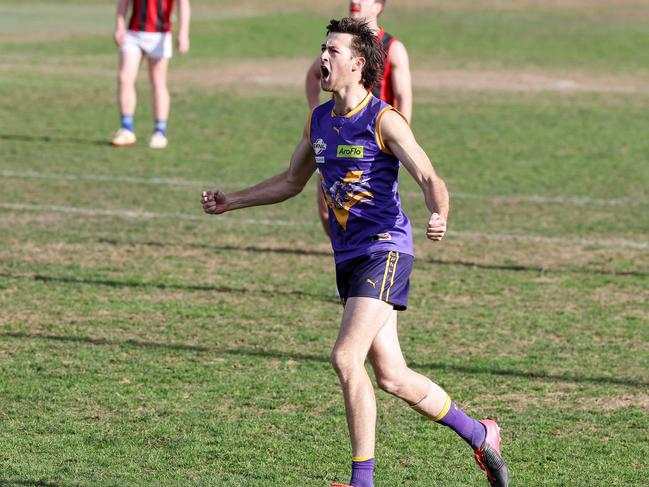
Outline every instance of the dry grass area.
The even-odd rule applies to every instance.
[[[489,91],[512,92],[549,92],[572,93],[592,92],[605,93],[649,93],[649,80],[644,77],[601,75],[593,75],[582,72],[499,69],[450,69],[432,64],[431,66],[412,68],[413,86],[416,92],[458,91],[481,92]],[[305,74],[313,59],[306,58],[279,59],[222,62],[214,66],[204,63],[199,67],[191,67],[171,70],[170,77],[173,83],[208,88],[231,86],[255,88],[280,88],[298,91],[303,89]]]
[[[413,87],[417,95],[425,95],[438,92],[500,92],[533,93],[551,92],[566,94],[592,93],[615,94],[649,94],[649,80],[646,76],[594,74],[582,70],[498,69],[489,68],[451,69],[438,62],[432,61],[425,66],[414,66],[412,70]],[[169,75],[171,86],[206,90],[230,88],[240,95],[261,89],[294,94],[303,91],[305,74],[313,59],[299,57],[209,62],[201,61],[200,65],[190,65],[185,67],[171,66]],[[115,78],[115,68],[104,63],[92,66],[69,63],[43,64],[34,65],[14,62],[0,64],[0,72],[11,73],[41,74],[45,76],[72,76],[76,78],[88,77],[110,79]],[[140,77],[146,77],[143,71]]]
[[[502,393],[487,395],[482,402],[486,404],[498,404],[502,407],[511,409],[515,412],[520,413],[530,408],[554,409],[575,408],[575,396],[578,392],[578,386],[573,383],[566,383],[558,382],[552,385],[552,390],[536,395],[513,393]],[[596,413],[608,413],[635,407],[649,414],[649,395],[640,393],[636,394],[625,393],[620,395],[612,396],[580,397],[577,407],[579,411]]]
[[[620,13],[624,12],[649,13],[649,2],[645,0],[400,0],[388,3],[388,9],[413,9],[420,10],[425,9],[451,11],[483,11],[487,10],[502,11],[559,10],[564,9],[568,10],[597,11],[606,10]],[[309,12],[331,13],[338,11],[346,11],[348,3],[344,1],[328,2],[314,2],[310,0],[284,0],[279,4],[262,0],[223,0],[216,9],[213,3],[204,0],[196,2],[195,9],[199,12],[219,12],[223,15],[244,15],[248,13],[274,13],[304,11]]]
[[[443,245],[432,245],[425,240],[415,239],[415,248],[418,262],[436,262],[488,268],[518,269],[531,271],[554,272],[577,271],[581,269],[594,274],[624,274],[630,262],[640,275],[643,269],[649,269],[649,256],[646,250],[616,246],[614,240],[602,242],[601,246],[580,243],[579,239],[559,238],[555,240],[523,235],[518,238],[514,235],[504,238],[496,232],[451,232]],[[209,258],[213,248],[234,249],[241,248],[243,253],[249,253],[246,249],[259,250],[278,255],[289,250],[308,259],[310,255],[320,258],[329,254],[330,248],[324,238],[316,244],[309,242],[294,244],[289,249],[285,243],[259,238],[252,247],[246,237],[232,234],[212,246],[193,245],[187,242],[178,245],[171,243],[158,247],[141,244],[124,243],[115,245],[95,244],[92,251],[82,244],[55,243],[45,244],[6,240],[6,247],[0,251],[0,258],[22,260],[30,265],[43,265],[47,263],[55,263],[66,266],[76,263],[83,265],[113,265],[118,267],[145,257],[157,260],[157,270],[166,271],[164,257],[174,257],[191,261],[196,259],[208,267],[219,265]],[[65,225],[77,216],[53,211],[40,212],[5,212],[0,221],[0,227],[9,228],[20,222],[36,226]],[[236,221],[222,220],[224,230],[239,226]],[[95,220],[100,226],[105,218],[83,216]],[[295,228],[290,233],[302,233],[303,228]],[[602,301],[609,299],[605,293],[598,297]],[[144,275],[149,275],[147,269],[143,269]],[[318,222],[314,220],[312,225],[317,226]]]

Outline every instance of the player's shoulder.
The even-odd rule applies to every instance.
[[[390,45],[390,55],[393,59],[396,56],[407,56],[407,50],[404,44],[399,40],[395,38],[391,44]]]
[[[310,110],[308,118],[306,122],[305,135],[309,138],[311,138],[312,129],[319,130],[326,123],[325,119],[331,119],[330,113],[333,109],[334,103],[333,99],[332,99]]]
[[[324,114],[329,114],[332,110],[334,106],[334,101],[335,100],[331,99],[316,107],[312,110],[312,116],[320,116]]]
[[[386,104],[382,108],[377,119],[377,130],[385,136],[386,135],[397,133],[408,129],[409,125],[405,116],[395,108],[388,104]]]
[[[384,102],[384,104],[381,108],[382,117],[386,120],[392,120],[400,124],[403,122],[407,123],[405,116],[393,106]]]

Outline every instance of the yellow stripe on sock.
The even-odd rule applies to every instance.
[[[354,462],[361,462],[369,460],[375,457],[371,456],[367,456],[365,457],[353,457],[352,460]]]
[[[441,412],[436,416],[432,418],[431,417],[432,421],[439,421],[445,417],[449,410],[451,405],[451,400],[450,396],[447,395],[447,397],[443,408]]]

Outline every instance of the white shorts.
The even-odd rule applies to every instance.
[[[121,48],[121,52],[134,52],[141,51],[148,57],[153,59],[172,58],[172,37],[170,32],[146,32],[127,30],[124,42]]]

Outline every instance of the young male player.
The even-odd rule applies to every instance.
[[[499,428],[492,419],[476,421],[465,414],[436,383],[407,367],[401,351],[397,331],[397,311],[405,310],[408,302],[409,278],[413,261],[413,246],[410,224],[400,205],[397,189],[399,160],[421,187],[430,215],[425,233],[430,240],[438,241],[445,237],[449,198],[445,183],[435,172],[426,154],[417,143],[405,119],[389,105],[373,96],[367,89],[377,81],[382,69],[383,49],[366,23],[345,18],[330,23],[320,59],[322,89],[333,94],[332,100],[314,109],[306,123],[303,135],[294,152],[287,170],[253,187],[227,194],[217,188],[202,193],[201,202],[206,213],[217,214],[245,207],[278,203],[298,194],[318,166],[321,185],[330,213],[331,239],[335,255],[337,284],[344,307],[340,330],[332,352],[332,362],[342,385],[353,456],[350,485],[356,487],[373,487],[376,410],[374,389],[363,364],[368,357],[381,388],[405,401],[419,413],[452,429],[472,447],[476,459],[492,486],[508,486],[508,469],[500,454]]]
[[[382,75],[379,81],[371,87],[372,93],[378,98],[388,103],[399,110],[409,122],[412,118],[412,85],[408,54],[404,44],[378,26],[378,18],[385,9],[386,0],[349,0],[349,17],[366,22],[382,43],[385,50],[385,57]],[[310,67],[306,77],[306,94],[309,108],[313,109],[320,104],[319,100],[321,89],[320,82],[321,78],[320,61],[319,56]],[[318,188],[317,196],[318,213],[325,231],[329,236],[329,211],[322,193]]]
[[[148,58],[148,68],[153,98],[154,129],[148,145],[152,148],[161,149],[166,147],[168,143],[166,135],[168,117],[170,109],[170,97],[167,85],[168,62],[172,55],[171,23],[170,19],[175,0],[118,0],[117,5],[114,41],[120,49],[120,60],[118,84],[118,98],[121,120],[121,126],[112,140],[113,146],[120,147],[133,145],[136,141],[133,125],[136,102],[135,82],[143,55]],[[178,51],[182,54],[188,52],[190,45],[189,37],[190,9],[189,0],[178,0],[179,29],[177,40]],[[126,14],[130,3],[134,5],[127,29]]]

